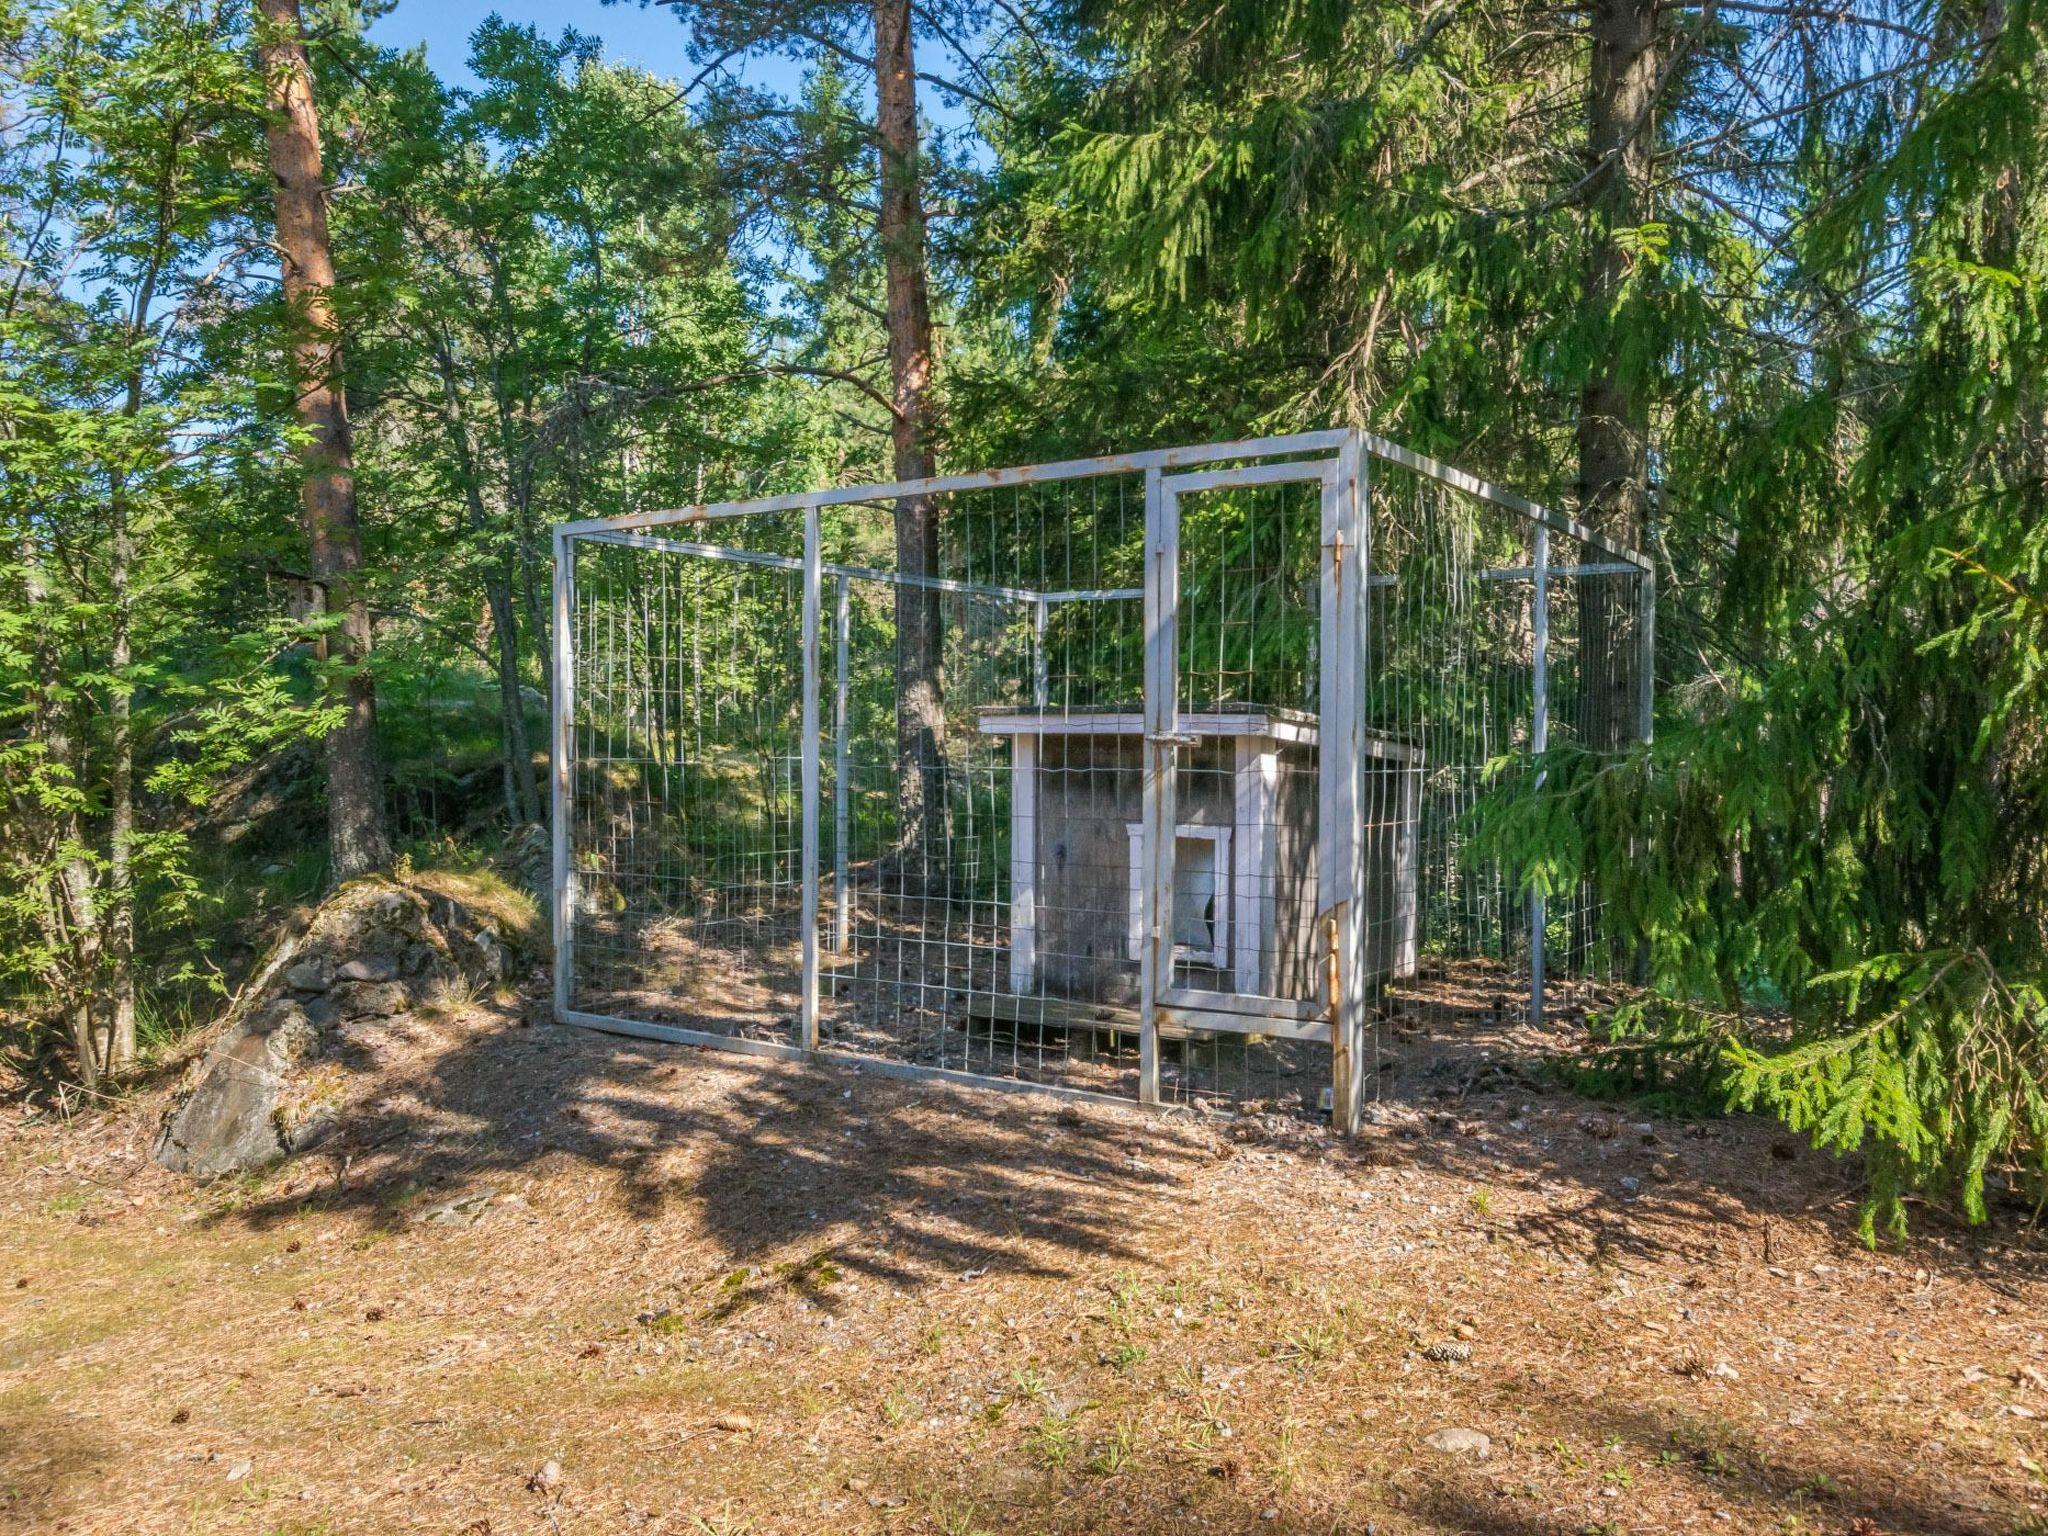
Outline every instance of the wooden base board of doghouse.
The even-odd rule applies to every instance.
[[[967,1002],[968,1018],[1094,1035],[1139,1035],[1141,1017],[1136,1009],[1098,1003],[1088,1003],[1007,993],[972,993]],[[1176,1006],[1158,1009],[1158,1033],[1161,1039],[1207,1041],[1226,1035],[1265,1035],[1291,1039],[1328,1042],[1328,1021],[1241,1014]]]

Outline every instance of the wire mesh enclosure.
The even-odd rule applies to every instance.
[[[1352,1129],[1376,1089],[1381,1031],[1541,1021],[1547,997],[1582,1005],[1628,969],[1628,937],[1610,932],[1596,889],[1550,899],[1516,885],[1473,835],[1485,799],[1525,791],[1553,743],[1613,751],[1648,731],[1655,588],[1647,561],[1536,505],[1364,433],[1334,431],[810,493],[566,525],[556,533],[554,689],[556,1008],[563,1021],[774,1055],[841,1054],[886,1069],[1163,1102],[1321,1112]]]

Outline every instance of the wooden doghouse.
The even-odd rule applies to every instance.
[[[1323,975],[1317,909],[1318,736],[1315,716],[1295,711],[1247,709],[1179,716],[1179,731],[1198,740],[1184,750],[1177,785],[1173,926],[1178,986],[1304,1000],[1320,999]],[[1143,721],[1139,712],[985,712],[979,730],[1011,741],[1010,989],[1016,994],[1126,1007],[1136,1004],[1139,986]],[[1368,735],[1364,770],[1367,966],[1370,981],[1414,974],[1417,942],[1416,839],[1422,763],[1419,747]]]

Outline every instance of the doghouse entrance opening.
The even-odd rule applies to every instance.
[[[1170,925],[1177,960],[1188,964],[1219,969],[1231,964],[1231,828],[1182,825],[1176,829],[1173,899]],[[1136,962],[1142,954],[1142,916],[1143,862],[1142,823],[1128,823],[1127,957]]]

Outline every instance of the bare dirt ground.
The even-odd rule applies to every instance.
[[[0,1531],[445,1533],[1213,1531],[1558,1536],[1586,1532],[2048,1533],[2048,1263],[2014,1233],[1956,1234],[1925,1213],[1910,1249],[1869,1254],[1853,1243],[1854,1171],[1793,1147],[1759,1121],[1650,1122],[1541,1087],[1527,1039],[1404,1040],[1368,1137],[1349,1145],[1286,1121],[1223,1122],[906,1083],[527,1024],[517,1006],[395,1020],[344,1141],[261,1180],[197,1190],[148,1164],[158,1100],[69,1127],[13,1112],[0,1125]],[[1487,1454],[1432,1446],[1449,1429],[1484,1434]]]

